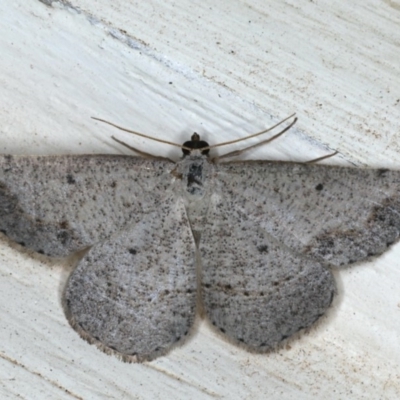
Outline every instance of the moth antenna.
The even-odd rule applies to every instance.
[[[334,156],[338,154],[338,151],[336,151],[332,153],[315,159],[305,162],[305,164],[309,164],[318,162],[323,160]]]
[[[169,158],[164,157],[156,156],[152,154],[145,152],[134,147],[129,145],[126,143],[113,136],[111,136],[112,139],[123,146],[136,153],[142,156],[142,157],[155,160],[156,159],[160,159],[169,161],[172,163],[174,163],[174,161],[169,159]]]
[[[225,142],[209,146],[210,147],[204,148],[201,150],[206,150],[211,149],[217,147],[223,146],[236,143],[242,141],[261,135],[270,131],[277,127],[291,118],[295,117],[295,113],[292,114],[271,127],[268,128],[260,132],[241,138],[230,141]],[[281,132],[273,137],[275,138],[281,135],[282,134],[294,124],[297,120],[297,118],[295,118],[293,122],[290,124],[288,128],[286,128]]]
[[[288,130],[296,123],[297,119],[298,118],[294,118],[294,120],[286,127],[275,135],[267,139],[255,144],[242,149],[236,150],[222,155],[218,157],[215,158],[219,160],[220,160],[224,158],[227,158],[236,156],[242,153],[254,148],[259,147],[276,139],[282,135]],[[268,128],[270,129],[268,130],[272,129],[274,128]]]
[[[190,151],[191,149],[173,142],[168,141],[161,139],[160,139],[147,135],[131,130],[122,127],[106,120],[95,117],[90,117],[93,119],[104,123],[114,127],[120,130],[143,137],[147,139],[148,139],[162,143],[167,144],[178,147],[182,149],[188,150]]]

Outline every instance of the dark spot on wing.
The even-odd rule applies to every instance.
[[[257,247],[257,250],[261,253],[268,253],[268,246],[266,245],[261,245]]]
[[[304,253],[308,253],[338,265],[344,265],[356,262],[365,259],[370,256],[382,254],[390,244],[398,241],[400,234],[400,200],[396,197],[392,197],[381,200],[380,204],[376,204],[371,210],[368,218],[363,220],[364,224],[360,228],[344,230],[333,229],[325,232],[316,237],[305,249]]]
[[[323,184],[319,183],[315,188],[317,191],[321,191],[323,188]]]
[[[60,222],[59,225],[60,229],[67,229],[69,228],[69,224],[68,221],[64,220]]]
[[[377,172],[377,176],[380,177],[384,176],[386,173],[387,171],[388,173],[389,169],[387,169],[381,168],[383,169],[379,169],[375,172]]]
[[[6,185],[2,183],[0,183],[0,215],[4,215],[11,214],[16,208],[18,203],[18,199],[16,195],[12,194]]]
[[[67,178],[67,183],[70,184],[75,184],[76,182],[73,176],[74,175],[68,174],[66,178]]]
[[[391,226],[396,227],[399,231],[400,227],[400,214],[399,216],[400,208],[400,201],[395,198],[386,198],[380,205],[376,205],[372,210],[368,223],[373,225],[375,223],[381,224],[387,226]]]
[[[66,245],[68,240],[70,236],[67,231],[60,231],[57,235],[57,239],[64,245]]]

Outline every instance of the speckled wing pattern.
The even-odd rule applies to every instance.
[[[330,268],[345,265],[380,254],[399,238],[400,222],[400,171],[366,170],[304,164],[257,161],[214,164],[198,152],[175,164],[166,160],[152,160],[122,156],[60,156],[54,157],[0,156],[0,230],[18,243],[48,256],[62,256],[90,247],[69,278],[63,300],[68,320],[81,336],[106,352],[117,354],[126,361],[146,361],[164,354],[191,329],[196,311],[197,281],[199,276],[202,306],[212,323],[230,338],[255,350],[271,349],[296,332],[313,324],[329,307],[335,292],[335,284]],[[200,260],[202,270],[196,270],[196,260]]]
[[[43,254],[54,257],[61,257],[86,248],[131,224],[140,221],[144,214],[161,207],[171,182],[169,172],[176,165],[172,162],[143,159],[129,156],[84,155],[80,156],[0,156],[0,230],[13,240],[20,244]]]
[[[107,352],[116,351],[125,361],[146,361],[166,353],[172,346],[186,336],[193,324],[196,310],[197,287],[195,257],[195,246],[183,203],[171,193],[164,200],[162,208],[142,216],[141,221],[101,243],[93,246],[74,271],[69,279],[64,299],[68,317],[73,327],[87,340]]]
[[[82,337],[107,352],[115,352],[126,361],[139,361],[148,360],[164,353],[182,337],[186,335],[193,323],[195,315],[197,290],[194,242],[182,199],[177,194],[170,172],[176,166],[172,162],[121,156],[58,156],[54,157],[2,156],[0,160],[0,230],[8,236],[28,248],[50,256],[63,256],[93,246],[80,262],[68,281],[63,301],[69,321]]]
[[[374,255],[380,254],[399,238],[400,222],[400,171],[370,170],[334,167],[330,166],[258,161],[216,164],[215,181],[207,218],[200,245],[200,253],[203,267],[202,278],[202,293],[205,309],[211,322],[228,336],[255,349],[269,349],[301,329],[309,326],[324,313],[331,303],[336,288],[329,267],[347,265]]]

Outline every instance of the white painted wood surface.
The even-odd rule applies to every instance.
[[[112,134],[148,152],[178,158],[179,151],[124,134],[89,119],[95,115],[136,130],[181,143],[195,130],[212,143],[233,139],[255,132],[296,111],[300,122],[284,138],[242,157],[307,161],[336,149],[341,153],[328,163],[400,169],[400,1],[338,1],[200,1],[150,2],[76,0],[66,4],[47,1],[0,0],[0,152],[4,154],[45,154],[120,153],[126,151],[110,139]],[[192,338],[167,356],[142,365],[125,364],[81,340],[69,326],[61,309],[61,293],[73,261],[48,260],[0,237],[0,399],[316,399],[399,399],[400,391],[400,243],[375,260],[337,273],[339,295],[324,321],[278,352],[267,355],[254,355],[232,345],[201,323]]]

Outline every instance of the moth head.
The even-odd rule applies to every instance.
[[[191,155],[191,151],[187,148],[194,150],[200,150],[202,155],[207,155],[208,157],[209,151],[209,145],[206,141],[200,140],[200,135],[195,132],[194,132],[192,136],[190,141],[186,141],[183,145],[182,151],[183,151],[184,156]],[[204,148],[203,152],[201,149],[203,149]]]

